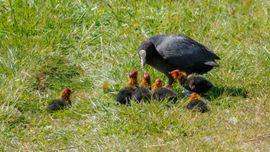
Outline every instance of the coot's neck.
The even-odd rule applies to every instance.
[[[168,73],[169,69],[168,71],[167,63],[166,62],[155,48],[152,48],[147,51],[146,59],[146,63],[154,67],[158,70],[164,73]]]
[[[149,61],[153,58],[158,59],[165,62],[161,55],[159,53],[154,46],[152,47],[147,50],[146,61]]]

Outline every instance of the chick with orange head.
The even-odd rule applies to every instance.
[[[192,111],[196,111],[204,113],[205,112],[209,111],[207,104],[203,101],[201,96],[200,95],[196,93],[192,93],[190,97],[189,98],[189,102],[186,107],[187,107],[188,110]]]
[[[122,104],[130,104],[130,101],[132,97],[132,93],[136,90],[137,87],[138,89],[138,72],[139,74],[138,70],[133,70],[133,71],[129,73],[128,80],[128,86],[125,87],[121,89],[120,90],[116,96],[116,99],[117,103]]]
[[[143,76],[143,77],[140,87],[139,87],[134,91],[132,95],[132,99],[139,103],[142,101],[144,101],[149,102],[151,99],[152,94],[151,91],[151,78],[150,76],[146,71]]]
[[[153,95],[153,99],[155,100],[162,101],[166,99],[174,103],[176,103],[178,99],[177,95],[172,89],[167,87],[163,87],[163,83],[160,79],[156,79],[154,84],[152,88]]]
[[[171,70],[170,74],[174,80],[178,80],[181,85],[186,89],[191,92],[195,92],[199,94],[205,93],[213,87],[213,84],[208,80],[200,75],[196,74],[194,74],[186,75],[188,74],[177,69],[172,71]]]
[[[150,73],[144,72],[143,78],[141,83],[141,87],[145,87],[146,88],[151,89],[151,78],[149,74]]]
[[[70,97],[72,93],[72,91],[68,88],[64,88],[64,90],[63,90],[59,99],[55,99],[50,102],[47,108],[49,110],[50,110],[54,111],[63,109],[72,105],[70,98]]]

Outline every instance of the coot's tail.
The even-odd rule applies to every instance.
[[[210,66],[214,67],[218,67],[219,65],[214,61],[206,61],[208,62],[204,62],[204,64]]]

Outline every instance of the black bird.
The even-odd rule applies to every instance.
[[[132,97],[133,92],[135,91],[138,86],[138,70],[133,70],[135,71],[130,72],[128,79],[128,86],[125,87],[121,89],[120,90],[116,97],[116,99],[117,103],[124,104],[130,104],[130,101]]]
[[[213,67],[217,67],[219,65],[215,61],[216,59],[220,59],[216,54],[206,47],[192,39],[186,36],[182,35],[157,35],[141,43],[141,44],[138,48],[138,53],[140,58],[142,69],[146,63],[147,64],[153,67],[166,75],[169,79],[168,84],[172,86],[173,79],[168,72],[177,69],[181,69],[179,70],[189,73],[187,74],[195,73],[202,74],[210,71]]]
[[[208,80],[200,75],[196,74],[192,74],[188,75],[187,74],[186,72],[181,72],[181,71],[177,69],[170,72],[171,75],[174,80],[178,80],[181,85],[186,89],[192,92],[197,92],[195,93],[201,94],[206,92],[212,88],[213,86],[213,84]]]
[[[169,99],[167,100],[174,102],[172,103],[176,103],[178,98],[177,99],[177,95],[171,88],[167,87],[163,87],[162,81],[159,79],[157,79],[154,84],[152,89],[153,95],[153,99],[155,100],[162,101],[166,99]]]
[[[187,107],[188,110],[201,112],[203,113],[209,111],[208,106],[207,107],[206,103],[202,102],[204,101],[202,100],[200,95],[196,93],[192,93],[192,94],[189,98],[189,102],[186,107]]]
[[[62,92],[61,94],[61,98],[59,99],[55,99],[49,104],[47,108],[49,109],[47,110],[60,110],[72,105],[71,103],[70,96],[72,93],[72,92],[69,88],[65,88]]]
[[[145,72],[143,76],[142,82],[140,87],[139,87],[134,91],[132,95],[132,99],[139,103],[142,101],[147,101],[148,103],[151,99],[152,94],[151,91],[151,79],[149,74]]]

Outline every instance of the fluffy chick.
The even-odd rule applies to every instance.
[[[155,100],[162,101],[166,99],[167,99],[172,102],[175,103],[176,103],[178,98],[177,99],[177,95],[171,88],[167,87],[163,87],[163,84],[161,80],[159,79],[157,79],[154,84],[152,89],[153,95],[153,99]]]
[[[200,75],[196,74],[192,74],[188,75],[187,74],[186,72],[183,72],[177,69],[170,72],[170,73],[174,80],[178,80],[181,85],[186,89],[192,92],[197,92],[195,93],[201,94],[206,92],[212,88],[213,86],[213,84],[208,80]]]
[[[132,94],[136,89],[138,86],[138,70],[134,70],[131,72],[130,73],[128,77],[128,86],[125,87],[121,89],[120,90],[116,96],[116,99],[117,103],[124,104],[130,104],[130,99],[131,101]]]
[[[188,110],[201,112],[202,113],[209,111],[208,107],[205,102],[204,103],[200,95],[196,93],[192,93],[190,97],[189,98],[189,102],[186,107],[187,107]]]
[[[143,77],[140,87],[139,87],[134,91],[132,95],[132,99],[139,103],[142,101],[144,101],[149,102],[151,99],[152,94],[151,91],[151,78],[149,74],[145,72],[143,76]]]
[[[56,110],[60,110],[72,105],[71,102],[70,97],[72,93],[72,91],[68,88],[66,88],[62,91],[61,96],[59,99],[55,99],[51,101],[51,104],[50,102],[47,108],[49,110],[55,111]]]

